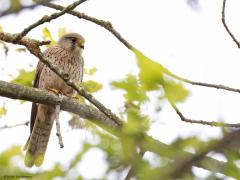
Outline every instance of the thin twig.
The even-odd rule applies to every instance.
[[[43,1],[39,1],[34,4],[26,6],[21,6],[15,9],[11,9],[11,8],[5,11],[0,13],[0,18],[7,15],[16,14],[22,11],[23,10],[29,9],[33,9],[46,2],[54,1],[52,0],[41,0]]]
[[[168,97],[167,98],[172,107],[178,115],[183,122],[192,123],[198,124],[207,125],[214,127],[225,127],[236,128],[240,128],[240,123],[235,124],[227,123],[212,121],[210,122],[202,120],[195,120],[186,118],[181,112],[173,101]]]
[[[180,81],[193,85],[201,86],[211,88],[219,89],[229,91],[240,93],[240,89],[228,87],[229,86],[219,84],[217,85],[218,84],[213,84],[200,82],[194,81],[181,77],[177,75],[176,75],[167,69],[165,67],[164,72],[164,73]]]
[[[32,24],[26,28],[21,32],[17,34],[16,35],[15,40],[13,41],[18,41],[33,29],[40,25],[50,21],[59,17],[63,15],[69,11],[70,11],[82,3],[88,0],[79,0],[69,5],[61,11],[59,12],[54,13],[49,16],[46,15],[41,18],[41,19]]]
[[[222,13],[222,19],[221,17],[222,23],[227,32],[235,43],[236,43],[237,47],[240,48],[240,44],[236,38],[230,30],[227,25],[225,19],[225,12],[226,4],[226,0],[223,0],[222,11],[221,15]]]
[[[9,126],[10,125],[5,125],[1,127],[0,126],[0,130],[5,129],[12,128],[20,126],[28,126],[29,125],[29,121],[24,122],[26,123],[21,123]]]

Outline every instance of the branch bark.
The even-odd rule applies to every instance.
[[[74,99],[69,98],[65,96],[61,97],[61,98],[53,93],[46,91],[34,88],[32,88],[16,84],[5,82],[0,80],[0,96],[7,97],[13,99],[18,99],[30,101],[38,103],[55,105],[59,105],[62,110],[74,113],[85,119],[87,119],[94,123],[105,130],[119,137],[121,133],[121,126],[116,123],[103,113],[97,109],[91,106],[81,103]],[[150,135],[145,134],[139,145],[143,151],[149,151],[171,159],[176,159],[176,154],[172,154],[172,148],[171,146],[154,139]],[[204,160],[194,162],[193,165],[197,167],[203,168],[210,171],[216,171],[217,168],[221,173],[229,176],[233,176],[232,174],[228,174],[228,172],[221,172],[221,170],[226,169],[227,165],[223,162],[210,157],[204,157]],[[181,157],[191,157],[194,155],[179,149],[179,154],[181,154]],[[211,166],[208,165],[211,164]]]
[[[96,124],[103,124],[107,127],[112,128],[118,128],[118,125],[113,121],[105,116],[104,115],[103,113],[99,113],[97,109],[81,103],[73,99],[71,99],[65,96],[62,98],[50,92],[42,90],[36,88],[32,88],[6,82],[0,80],[0,96],[7,97],[13,99],[18,99],[30,101],[43,104],[56,105],[60,105],[60,109],[77,114],[83,118],[88,119],[92,121],[97,121]]]

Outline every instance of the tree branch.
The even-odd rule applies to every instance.
[[[183,122],[192,123],[206,125],[218,127],[225,127],[236,128],[240,128],[240,123],[235,124],[227,123],[212,121],[210,122],[202,120],[195,120],[186,118],[181,112],[173,101],[169,98],[167,98],[172,107],[178,115]]]
[[[53,105],[60,105],[62,110],[74,113],[85,119],[87,119],[109,132],[117,136],[120,136],[121,131],[121,126],[116,123],[103,113],[97,109],[91,106],[81,103],[74,99],[69,98],[65,96],[61,98],[53,93],[35,88],[32,88],[24,86],[6,82],[0,80],[0,96],[6,97],[14,99],[18,99],[30,101],[37,103]],[[172,148],[171,146],[154,139],[146,134],[145,134],[141,141],[140,146],[142,149],[142,151],[149,151],[174,160],[176,157],[176,155],[172,153]],[[206,169],[210,171],[216,171],[216,169],[220,170],[225,168],[228,166],[224,162],[216,160],[207,156],[203,161],[194,162],[194,166],[200,167]],[[179,149],[179,153],[183,156],[192,156],[193,154],[184,151]],[[227,172],[222,172],[229,176],[233,176]],[[212,166],[208,166],[209,163]]]
[[[75,100],[64,96],[61,98],[53,93],[35,88],[32,88],[6,82],[0,80],[0,96],[7,97],[13,99],[18,99],[36,102],[37,103],[53,105],[60,105],[60,109],[77,114],[83,118],[88,119],[94,121],[98,121],[95,123],[100,124],[98,123],[103,124],[108,127],[114,129],[118,128],[119,125],[118,125],[113,121],[105,116],[96,109],[92,107],[82,104]]]
[[[33,39],[32,39],[25,37],[21,38],[18,42],[14,42],[15,37],[16,39],[15,35],[8,33],[4,32],[0,32],[0,40],[4,41],[5,42],[16,44],[22,45],[26,47],[32,48],[44,45],[47,45],[51,42],[49,41],[41,41]]]
[[[164,73],[168,75],[173,78],[186,83],[193,85],[201,86],[205,87],[218,89],[234,92],[240,93],[240,89],[228,87],[229,86],[218,84],[219,85],[215,84],[212,84],[200,82],[190,80],[179,76],[175,74],[168,70],[169,69],[164,68]]]

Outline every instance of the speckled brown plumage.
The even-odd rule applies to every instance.
[[[57,113],[54,106],[33,103],[32,106],[31,118],[30,129],[30,136],[27,143],[25,146],[27,150],[25,158],[25,166],[31,167],[35,164],[36,166],[40,166],[44,160],[44,156],[52,129],[53,123],[57,115]],[[82,52],[84,45],[84,38],[80,35],[76,33],[69,33],[60,38],[56,46],[53,46],[47,49],[43,54],[44,58],[56,65],[65,72],[68,73],[70,77],[73,81],[78,82],[82,81],[83,75],[83,63]],[[54,89],[64,94],[64,95],[71,96],[75,95],[75,91],[69,86],[59,77],[44,64],[40,61],[37,66],[36,74],[34,82],[34,87],[47,90],[50,89]]]

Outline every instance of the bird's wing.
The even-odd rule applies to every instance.
[[[39,61],[36,69],[36,72],[33,84],[33,87],[38,88],[39,84],[40,75],[44,66],[44,63],[40,62],[42,61]],[[37,112],[37,105],[36,103],[32,103],[31,117],[30,122],[30,135],[32,131],[34,126],[36,116]]]

